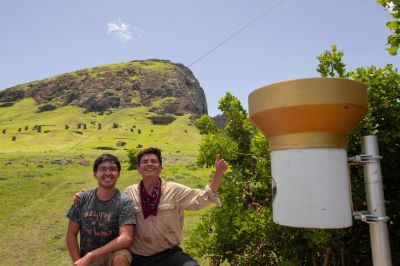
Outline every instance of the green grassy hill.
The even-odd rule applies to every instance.
[[[195,163],[200,137],[196,128],[190,125],[189,115],[177,116],[175,121],[168,125],[153,125],[147,117],[152,115],[148,110],[153,106],[110,110],[104,114],[94,113],[84,113],[82,108],[71,106],[66,106],[48,112],[37,113],[37,105],[33,99],[25,99],[9,107],[0,107],[0,164],[2,168],[0,175],[0,200],[2,204],[0,215],[0,265],[72,265],[65,244],[65,234],[67,222],[65,215],[72,202],[73,194],[83,188],[95,187],[96,183],[91,171],[93,161],[100,153],[112,153],[121,159],[123,167],[118,186],[121,190],[140,179],[136,171],[128,169],[127,149],[139,147],[156,146],[163,150],[164,164],[163,179],[174,180],[192,187],[202,187],[209,181],[210,169],[198,168]],[[186,212],[185,235],[189,234],[202,212]],[[125,142],[125,146],[117,146],[117,142]],[[114,150],[102,150],[98,147],[112,148]],[[97,129],[100,122],[102,129]],[[118,124],[117,128],[113,127],[114,123]],[[40,124],[41,132],[37,129]],[[82,127],[86,123],[86,130]]]

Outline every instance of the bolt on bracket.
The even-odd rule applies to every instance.
[[[358,212],[353,212],[354,219],[364,221],[362,222],[371,223],[385,222],[389,221],[389,217],[387,216],[381,216],[381,217],[370,213],[367,211],[356,211]]]
[[[348,157],[348,163],[353,165],[356,164],[361,164],[374,162],[377,160],[381,160],[382,158],[382,156],[374,155],[355,155],[357,156]]]

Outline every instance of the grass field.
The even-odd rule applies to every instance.
[[[96,186],[95,180],[92,176],[91,169],[93,161],[98,155],[105,152],[115,154],[121,159],[123,167],[118,186],[121,190],[140,179],[136,171],[128,169],[127,149],[139,147],[156,146],[163,150],[164,164],[163,179],[176,181],[191,187],[202,187],[208,182],[211,170],[198,167],[194,165],[200,139],[197,129],[189,125],[189,115],[177,116],[175,121],[169,125],[153,125],[146,117],[151,115],[145,107],[114,110],[110,114],[82,113],[82,109],[70,106],[43,113],[36,113],[37,107],[32,99],[26,99],[10,107],[0,107],[0,164],[2,168],[0,172],[0,198],[2,208],[0,214],[0,265],[72,265],[64,242],[67,222],[65,215],[72,202],[72,195],[83,188],[91,188]],[[184,235],[188,236],[201,215],[207,210],[196,212],[186,212]],[[117,142],[126,142],[125,146],[116,146]],[[107,147],[115,150],[100,150],[99,147]],[[41,132],[35,129],[35,125],[41,125]],[[202,264],[206,265],[205,260],[199,259]],[[114,123],[118,123],[118,128],[113,128]],[[99,122],[103,126],[98,129]],[[77,124],[82,124],[79,129]],[[86,124],[86,129],[81,126]]]

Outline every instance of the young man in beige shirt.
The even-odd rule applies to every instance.
[[[222,177],[228,168],[227,164],[218,154],[215,163],[215,173],[213,178],[209,184],[203,189],[192,189],[183,185],[174,182],[164,181],[160,177],[163,168],[161,153],[160,149],[151,147],[143,150],[137,155],[138,171],[142,178],[141,182],[130,186],[124,191],[133,197],[135,204],[136,223],[134,242],[130,249],[133,254],[132,265],[136,266],[147,265],[145,266],[157,265],[192,266],[199,265],[191,256],[183,252],[179,245],[182,243],[183,237],[184,210],[197,210],[205,207],[213,203],[220,204],[217,193]]]

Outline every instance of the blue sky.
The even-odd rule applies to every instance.
[[[104,64],[154,58],[166,59],[189,66],[204,90],[207,98],[209,114],[213,116],[219,113],[217,109],[219,99],[228,91],[239,99],[247,110],[247,97],[251,91],[268,84],[291,79],[318,76],[316,58],[333,44],[345,53],[344,58],[348,71],[357,67],[374,65],[381,67],[389,63],[400,69],[400,56],[389,56],[385,49],[388,33],[385,24],[391,16],[373,0],[200,0],[148,0],[144,1],[128,0],[68,0],[63,1],[47,0],[24,1],[20,0],[1,0],[0,5],[0,89],[72,71]],[[216,47],[254,19],[253,23],[217,48]],[[197,60],[215,48],[216,49],[198,61]]]

